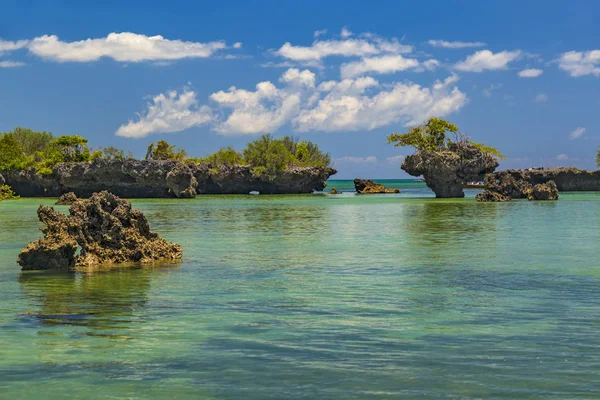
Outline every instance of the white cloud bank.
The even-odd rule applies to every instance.
[[[28,45],[30,52],[40,57],[60,62],[88,62],[95,61],[103,57],[108,57],[121,62],[134,62],[168,60],[176,60],[186,58],[206,58],[227,47],[224,41],[218,41],[205,43],[166,39],[159,35],[155,36],[149,36],[127,32],[121,33],[111,33],[105,38],[92,39],[70,42],[61,41],[56,35],[46,35],[33,39]],[[242,47],[240,43],[233,46],[237,48]]]
[[[519,72],[518,75],[521,78],[534,78],[538,77],[543,74],[543,70],[539,69],[526,69]]]
[[[393,73],[407,70],[417,68],[420,64],[417,60],[403,57],[402,55],[383,55],[385,56],[364,58],[358,61],[342,64],[340,70],[342,78],[351,78],[362,75],[366,73],[372,72],[380,74]]]
[[[430,89],[411,82],[382,85],[371,77],[322,82],[317,85],[315,74],[310,71],[292,68],[286,71],[279,80],[283,84],[281,88],[268,81],[258,83],[253,91],[232,87],[227,90],[214,93],[209,97],[215,106],[200,106],[193,91],[185,88],[181,95],[174,91],[154,97],[138,121],[130,121],[118,129],[117,135],[138,138],[154,133],[177,132],[196,126],[210,124],[213,131],[226,135],[240,135],[273,132],[286,125],[299,132],[310,131],[320,131],[324,132],[370,130],[392,124],[416,125],[432,115],[443,117],[459,110],[467,103],[467,96],[454,85],[458,78],[454,74],[443,81],[436,81]]]
[[[448,48],[453,49],[469,48],[478,47],[482,47],[486,45],[486,43],[480,42],[466,42],[456,41],[434,40],[429,40],[428,42],[431,46],[436,47]]]
[[[350,163],[361,164],[376,163],[378,160],[376,156],[357,157],[353,156],[343,156],[345,157],[336,158],[334,161],[337,163]]]
[[[600,76],[600,50],[594,50],[583,52],[572,51],[563,53],[557,61],[560,69],[566,71],[573,77],[578,77],[588,75]]]
[[[21,67],[25,65],[26,64],[22,62],[8,61],[0,61],[0,68],[12,68]]]
[[[469,56],[463,61],[454,65],[455,69],[467,72],[482,72],[485,70],[496,70],[505,69],[509,63],[518,59],[521,55],[521,51],[518,50],[514,51],[505,51],[494,53],[489,50],[481,50]]]
[[[579,127],[573,131],[569,134],[569,138],[570,140],[574,140],[579,138],[585,134],[587,128]]]

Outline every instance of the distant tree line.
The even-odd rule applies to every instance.
[[[199,158],[190,158],[185,150],[176,147],[163,140],[148,145],[145,160],[176,160],[189,163],[208,165],[215,170],[222,166],[251,165],[253,175],[272,178],[289,167],[328,167],[332,164],[330,155],[321,151],[316,144],[287,136],[280,139],[273,138],[269,133],[249,143],[240,153],[231,147],[222,148],[213,154]],[[0,171],[28,169],[33,168],[40,174],[51,174],[53,166],[66,162],[89,162],[99,159],[115,160],[129,158],[134,158],[132,154],[111,146],[95,150],[89,149],[87,139],[77,135],[56,136],[48,132],[37,132],[30,129],[17,128],[10,132],[0,134]]]

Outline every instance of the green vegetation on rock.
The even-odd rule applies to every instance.
[[[13,192],[11,187],[7,185],[0,185],[0,201],[4,200],[17,199],[20,197]]]
[[[178,160],[183,161],[188,156],[185,150],[177,148],[175,145],[170,145],[167,141],[162,140],[156,143],[152,143],[148,146],[147,151],[145,158],[147,160]]]
[[[482,143],[474,142],[462,135],[456,125],[440,118],[432,117],[423,124],[409,129],[407,133],[392,133],[387,138],[388,143],[392,143],[398,147],[410,146],[419,151],[428,151],[435,152],[448,151],[451,144],[469,144],[488,154],[501,159],[507,158],[495,148],[487,146]]]

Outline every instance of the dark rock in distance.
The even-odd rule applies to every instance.
[[[495,157],[468,143],[450,143],[447,151],[420,151],[405,158],[401,168],[412,176],[423,176],[428,187],[435,192],[437,198],[464,198],[463,186],[465,182],[478,181],[486,174],[493,172],[499,164]]]
[[[69,192],[60,196],[56,203],[54,204],[59,205],[71,205],[75,202],[79,200],[77,196],[73,192]]]
[[[530,200],[557,200],[559,195],[558,188],[554,181],[549,181],[545,183],[532,185],[523,171],[517,170],[506,170],[486,175],[484,182],[485,186],[485,191],[476,196],[477,201],[508,201],[505,199],[522,199],[526,198]]]
[[[166,241],[157,234],[150,231],[148,222],[142,212],[131,209],[131,203],[105,191],[100,193],[94,193],[91,198],[74,202],[71,206],[69,215],[63,215],[50,207],[40,206],[38,213],[39,220],[46,226],[42,229],[44,237],[29,244],[19,255],[17,261],[24,270],[39,269],[72,269],[79,266],[133,262],[145,263],[163,259],[176,260],[182,257],[181,246]],[[81,250],[79,255],[75,256],[77,248]]]
[[[342,194],[342,192],[337,190],[336,188],[332,187],[332,188],[329,193],[333,195],[340,194]]]
[[[391,193],[400,193],[400,189],[386,189],[383,185],[374,183],[372,180],[365,180],[356,178],[354,181],[355,190],[361,194],[368,194]]]

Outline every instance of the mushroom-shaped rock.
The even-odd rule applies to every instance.
[[[433,190],[437,198],[451,198],[464,197],[463,186],[465,182],[480,180],[485,174],[493,172],[500,165],[494,156],[481,150],[468,142],[449,143],[447,150],[439,151],[427,151],[421,150],[416,153],[405,158],[401,168],[412,176],[423,176],[428,187]]]
[[[548,181],[547,183],[541,184],[537,184],[532,187],[528,194],[528,200],[558,200],[559,194],[557,186],[554,181]]]
[[[51,208],[40,206],[38,213],[39,220],[47,226],[41,230],[45,236],[28,245],[21,253],[17,261],[24,269],[71,269],[78,266],[132,262],[144,263],[162,259],[179,259],[183,256],[181,246],[166,241],[157,234],[150,231],[148,221],[140,211],[131,209],[131,203],[105,191],[100,193],[94,193],[90,199],[80,200],[71,205],[69,215],[63,215]],[[81,250],[79,256],[74,256],[78,246]]]
[[[58,205],[70,205],[77,201],[78,201],[78,197],[72,192],[67,192],[69,193],[62,194],[59,198],[55,204]]]
[[[372,180],[365,180],[356,178],[354,181],[355,190],[361,194],[367,194],[390,193],[398,193],[401,191],[398,189],[386,189],[384,185],[374,183]]]

